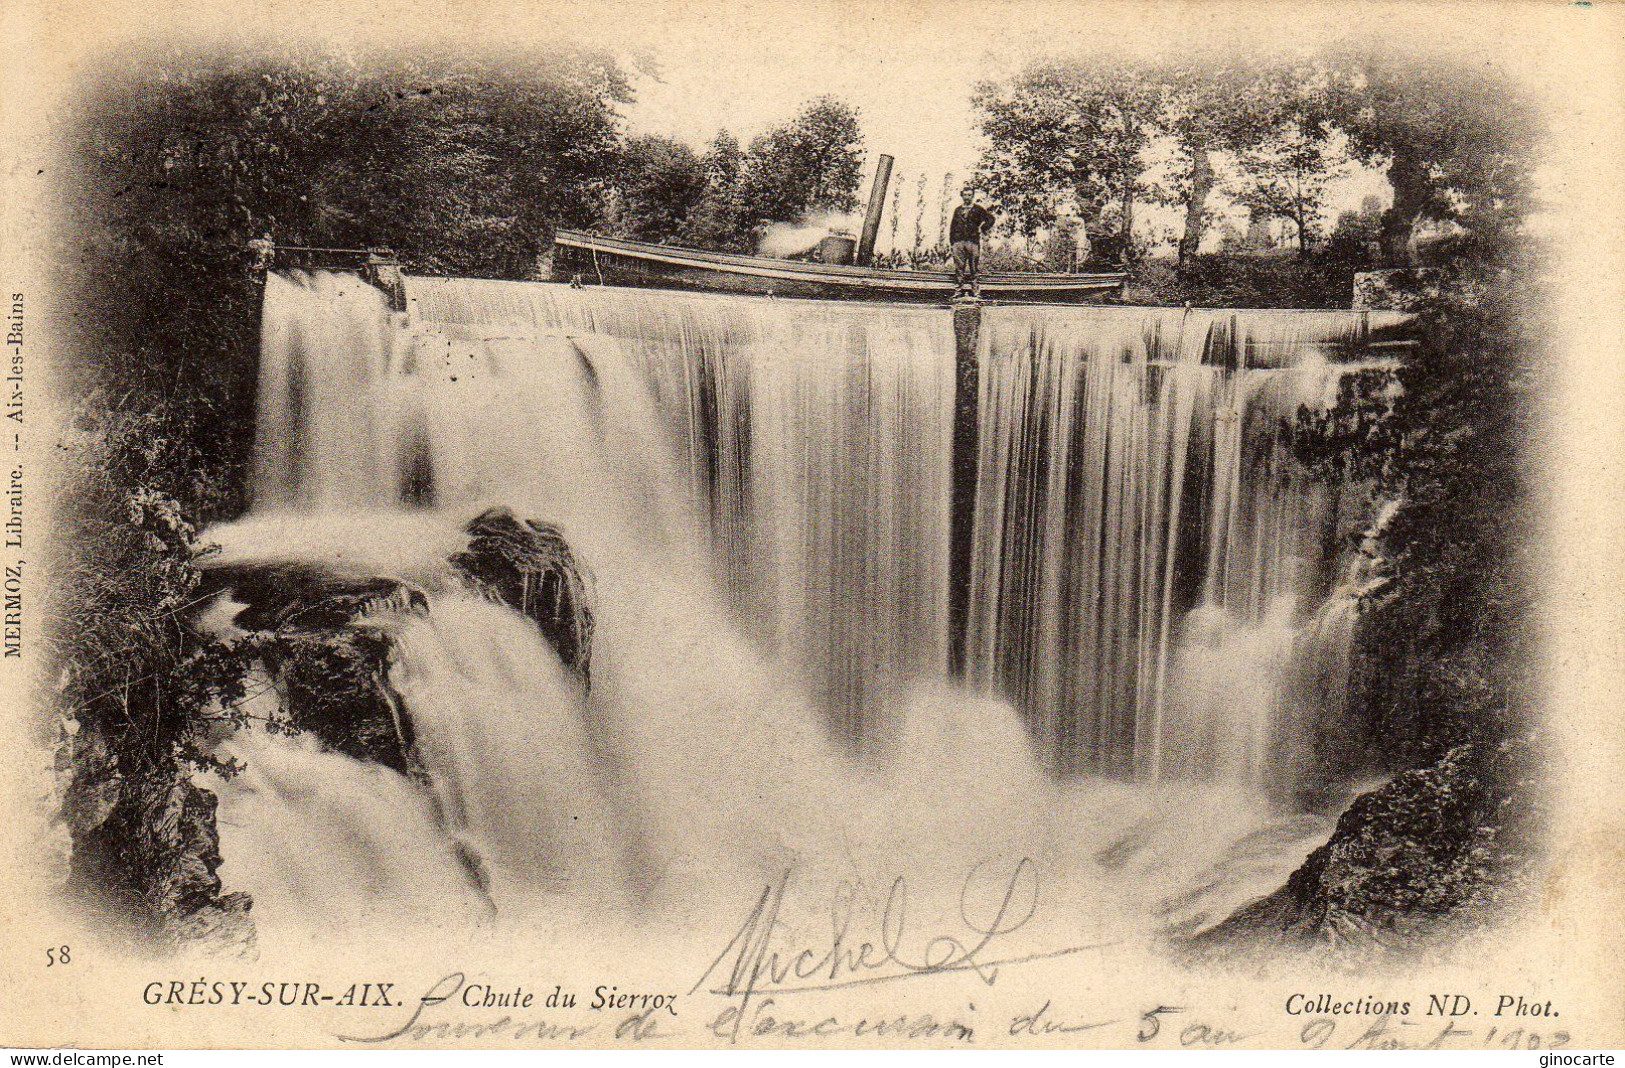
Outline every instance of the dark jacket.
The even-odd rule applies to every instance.
[[[981,206],[973,203],[969,206],[962,204],[955,207],[950,224],[949,237],[951,243],[963,241],[980,242],[983,232],[994,224],[994,215]]]

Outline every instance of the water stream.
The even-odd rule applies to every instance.
[[[227,563],[306,561],[344,572],[407,579],[427,591],[428,609],[369,619],[395,639],[390,681],[413,725],[422,774],[414,778],[322,750],[313,740],[245,731],[225,743],[248,770],[219,783],[226,880],[254,892],[262,923],[399,923],[442,894],[460,924],[521,923],[566,913],[606,918],[675,914],[733,900],[790,871],[807,884],[883,887],[900,874],[953,902],[968,876],[1032,861],[1070,930],[1166,929],[1211,921],[1280,883],[1328,827],[1277,805],[1298,739],[1338,702],[1353,601],[1340,596],[1339,492],[1311,481],[1286,454],[1280,420],[1336,390],[1331,346],[1352,330],[1351,317],[1132,310],[988,308],[980,337],[981,417],[971,575],[949,573],[956,343],[945,310],[411,278],[405,314],[350,275],[315,273],[268,278],[253,510],[209,532]],[[495,503],[556,525],[594,576],[597,618],[590,690],[568,672],[528,620],[463,588],[446,563],[466,519]],[[966,679],[948,677],[951,582],[970,584]]]

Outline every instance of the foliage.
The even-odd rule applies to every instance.
[[[813,212],[851,212],[858,206],[857,191],[860,183],[863,139],[856,109],[833,97],[825,96],[810,101],[792,120],[752,139],[740,173],[739,202],[743,218],[754,224],[764,222],[795,222]]]
[[[1375,266],[1381,262],[1381,247],[1380,240],[1383,210],[1372,196],[1359,210],[1340,213],[1327,240],[1318,252],[1324,257],[1345,263]]]
[[[1296,88],[1287,70],[1265,64],[1234,65],[1195,55],[1163,64],[1148,74],[1159,93],[1157,128],[1172,142],[1176,163],[1168,184],[1158,191],[1159,199],[1185,207],[1185,223],[1178,247],[1181,260],[1197,254],[1208,224],[1208,199],[1220,182],[1212,154],[1223,151],[1238,152],[1256,149],[1281,123],[1282,103]]]
[[[135,58],[135,69],[112,72],[89,127],[95,150],[91,162],[118,192],[112,226],[148,214],[158,232],[147,235],[195,254],[269,232],[281,243],[352,248],[388,244],[419,269],[480,275],[523,276],[553,223],[589,223],[593,190],[615,163],[618,137],[616,105],[630,99],[625,78],[611,59],[598,53],[563,52],[520,64],[462,58],[406,57],[378,67],[322,53],[275,62],[251,56],[226,56],[202,65],[190,54]]]
[[[1520,222],[1530,203],[1530,158],[1540,135],[1532,100],[1495,67],[1432,56],[1422,57],[1381,49],[1352,48],[1326,58],[1328,120],[1347,135],[1351,155],[1365,164],[1384,167],[1395,197],[1383,220],[1382,242],[1387,262],[1398,266],[1410,263],[1409,243],[1419,221],[1453,222],[1473,230],[1511,230]]]
[[[737,139],[728,130],[720,130],[700,160],[705,179],[703,191],[688,217],[680,242],[697,248],[746,253],[752,251],[752,242],[742,197],[741,181],[745,163],[745,155]]]
[[[212,502],[229,496],[192,444],[198,436],[191,423],[217,417],[213,411],[161,405],[155,398],[92,394],[60,441],[55,519],[59,544],[69,547],[51,560],[44,635],[54,670],[67,792],[62,813],[75,838],[71,884],[91,901],[116,904],[115,916],[147,932],[161,932],[208,912],[218,920],[243,904],[220,898],[212,798],[188,781],[192,770],[235,771],[212,754],[212,732],[244,723],[249,651],[201,636],[188,626],[187,615],[200,605],[199,539],[186,502]]]
[[[1213,153],[1242,151],[1262,143],[1281,122],[1284,95],[1293,85],[1285,72],[1268,66],[1223,64],[1209,57],[1189,56],[1151,66],[1097,58],[1037,61],[1006,81],[978,85],[973,101],[987,143],[978,174],[1015,230],[1029,235],[1053,223],[1063,204],[1077,208],[1092,236],[1103,233],[1109,212],[1115,207],[1120,249],[1130,251],[1133,201],[1140,195],[1186,207],[1186,223],[1180,246],[1182,259],[1195,253],[1207,224],[1207,200],[1220,183]],[[1160,142],[1173,156],[1160,182],[1147,182],[1148,150]]]
[[[764,224],[800,221],[819,212],[847,213],[855,209],[861,176],[862,135],[856,110],[832,97],[819,97],[807,103],[793,119],[753,139],[747,152],[730,131],[721,130],[691,168],[686,160],[669,166],[665,197],[645,198],[656,205],[654,211],[629,202],[621,206],[628,220],[622,231],[705,249],[750,253]]]
[[[1367,596],[1357,640],[1354,692],[1361,695],[1356,713],[1369,726],[1377,757],[1388,765],[1411,766],[1466,741],[1499,738],[1523,730],[1532,642],[1527,577],[1532,536],[1521,457],[1528,438],[1540,320],[1533,310],[1538,298],[1536,262],[1529,252],[1507,249],[1491,259],[1473,245],[1468,259],[1444,263],[1438,294],[1423,300],[1418,322],[1420,349],[1397,371],[1398,397],[1389,390],[1348,389],[1328,416],[1300,416],[1298,444],[1305,459],[1340,476],[1371,481],[1379,495],[1402,502],[1382,532],[1381,547],[1389,572],[1387,584]]]
[[[1291,220],[1312,241],[1326,185],[1341,165],[1334,144],[1365,165],[1385,168],[1395,200],[1385,215],[1381,241],[1388,263],[1409,263],[1409,242],[1419,222],[1454,223],[1475,231],[1514,229],[1529,206],[1529,161],[1538,133],[1529,100],[1494,68],[1357,48],[1284,59],[1260,58],[1238,63],[1207,54],[1142,65],[1094,59],[1041,60],[1004,81],[981,84],[972,99],[987,143],[979,172],[1014,230],[1029,234],[1050,225],[1063,202],[1077,205],[1093,235],[1102,232],[1106,205],[1117,202],[1125,219],[1137,195],[1185,208],[1180,259],[1196,256],[1209,221],[1208,198],[1221,187],[1222,159],[1233,161],[1243,173],[1234,199]]]
[[[1104,59],[1084,61],[1038,61],[1005,82],[984,82],[976,88],[972,102],[987,143],[975,179],[990,196],[1015,231],[1030,235],[1052,223],[1063,204],[1077,208],[1094,233],[1108,201],[1133,195],[1143,167],[1141,155],[1151,141],[1156,103],[1155,91],[1133,66]]]
[[[1182,262],[1162,257],[1131,264],[1123,293],[1124,302],[1138,305],[1256,308],[1347,308],[1355,272],[1369,266],[1361,250],[1328,244],[1306,258],[1278,255],[1234,254],[1199,254]]]
[[[63,543],[76,548],[54,560],[47,625],[64,717],[129,745],[114,745],[129,772],[178,760],[200,767],[214,766],[207,741],[211,717],[239,718],[247,660],[242,651],[203,637],[186,625],[186,615],[199,606],[201,544],[184,500],[211,501],[228,495],[191,444],[195,434],[186,421],[209,416],[176,411],[153,402],[111,405],[105,393],[88,399],[73,431],[63,437],[57,520]]]
[[[674,240],[686,231],[708,188],[708,169],[697,155],[683,143],[665,137],[650,135],[628,138],[621,151],[621,161],[612,187],[619,192],[619,218],[614,230],[617,236],[662,243]]]
[[[1292,121],[1238,152],[1237,159],[1248,179],[1235,194],[1236,201],[1265,215],[1288,219],[1295,226],[1300,254],[1306,257],[1318,237],[1329,183],[1347,172],[1345,166],[1329,146],[1326,135]]]
[[[601,180],[618,156],[616,105],[627,98],[626,79],[606,56],[575,51],[503,66],[494,60],[401,58],[381,67],[323,52],[271,58],[257,55],[136,54],[103,72],[100,84],[65,119],[68,149],[61,189],[74,221],[62,256],[84,335],[75,339],[80,383],[113,382],[161,396],[177,387],[197,391],[225,417],[196,427],[206,459],[229,464],[243,459],[251,417],[258,302],[246,275],[246,243],[269,233],[281,244],[345,248],[390,245],[416,270],[501,277],[529,277],[554,224],[584,225],[594,217]]]

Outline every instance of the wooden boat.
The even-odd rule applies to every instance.
[[[554,281],[791,297],[947,304],[953,298],[953,276],[946,272],[898,270],[804,262],[668,247],[562,230],[556,233],[551,273]],[[1122,288],[1123,273],[1063,274],[984,272],[978,279],[983,300],[1018,303],[1074,304],[1102,302]]]

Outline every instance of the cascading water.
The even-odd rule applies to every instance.
[[[914,678],[945,675],[948,642],[947,575],[954,356],[951,322],[941,311],[825,302],[742,300],[716,296],[459,280],[408,279],[408,304],[414,325],[431,331],[529,334],[562,331],[617,339],[640,368],[709,518],[720,581],[752,637],[799,668],[800,679],[853,746],[885,729],[881,716]]]
[[[1291,761],[1277,742],[1319,710],[1291,685],[1294,636],[1329,586],[1328,570],[1337,564],[1338,489],[1315,481],[1289,453],[1285,430],[1303,405],[1317,410],[1334,400],[1341,367],[1323,354],[1351,341],[1362,321],[1349,313],[1216,312],[1200,310],[991,308],[984,312],[981,335],[981,428],[967,648],[967,674],[985,689],[1014,699],[1056,767],[1068,772],[1094,768],[1146,778],[1212,777],[1264,785]]]
[[[352,276],[317,274],[268,278],[253,513],[211,532],[225,564],[303,560],[356,576],[388,576],[424,590],[428,609],[369,618],[393,640],[390,681],[412,729],[421,782],[286,738],[247,732],[226,744],[249,768],[220,790],[228,877],[254,892],[258,914],[281,920],[378,912],[378,898],[405,903],[453,883],[464,914],[505,917],[674,907],[737,895],[783,874],[885,886],[903,867],[952,911],[966,873],[991,857],[1041,858],[1090,924],[1208,923],[1278,883],[1326,831],[1322,819],[1274,820],[1259,782],[1282,744],[1283,668],[1330,583],[1334,498],[1288,463],[1275,424],[1301,401],[1317,403],[1338,371],[1314,352],[1352,317],[1252,319],[1122,309],[986,310],[981,354],[982,410],[967,669],[984,697],[947,680],[954,337],[945,311],[410,278],[404,316]],[[569,673],[526,618],[472,594],[448,565],[468,518],[494,503],[554,524],[595,577],[596,614],[590,689]],[[1151,779],[1213,778],[1207,786],[1057,779],[1055,771],[1116,770]],[[1181,916],[1146,914],[1149,886],[1188,903]],[[1199,836],[1184,818],[1194,805],[1207,813]]]
[[[250,518],[213,531],[226,566],[304,558],[353,575],[387,575],[427,591],[428,614],[396,621],[392,684],[407,708],[441,823],[463,848],[482,887],[511,901],[521,891],[581,895],[591,886],[601,906],[643,894],[678,868],[732,853],[770,870],[806,847],[788,828],[813,822],[790,814],[810,801],[837,761],[815,719],[795,708],[796,685],[750,651],[710,586],[707,556],[685,484],[638,371],[617,341],[593,334],[408,332],[369,287],[343,275],[268,278],[263,384],[255,506]],[[499,606],[471,599],[447,566],[462,521],[493,500],[556,524],[595,573],[598,599],[591,697],[568,683],[561,664],[527,621]],[[299,415],[314,394],[352,417],[329,434]],[[696,779],[675,755],[710,745],[709,779]],[[740,793],[753,799],[749,808],[722,802]]]

